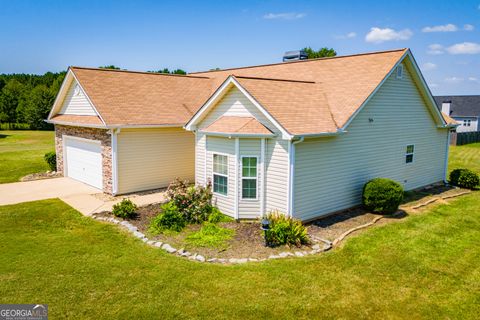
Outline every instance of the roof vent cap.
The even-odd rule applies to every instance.
[[[283,57],[283,62],[287,61],[298,60],[303,60],[308,59],[308,55],[307,54],[304,50],[298,50],[294,51],[286,51]]]

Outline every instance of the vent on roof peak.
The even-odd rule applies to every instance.
[[[288,61],[299,60],[303,60],[308,59],[308,57],[307,53],[303,50],[298,50],[294,51],[286,51],[283,57],[283,62]]]

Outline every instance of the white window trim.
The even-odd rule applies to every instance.
[[[239,180],[240,186],[241,200],[244,201],[258,201],[259,197],[259,157],[254,155],[242,155],[240,158],[240,170],[239,168],[240,174],[240,182]],[[243,158],[256,158],[257,160],[256,176],[255,177],[243,177]],[[256,181],[256,197],[254,198],[244,198],[243,195],[243,179],[251,179],[251,180],[255,179]]]
[[[229,155],[224,153],[217,152],[213,152],[215,153],[212,153],[212,177],[211,175],[212,183],[212,191],[214,195],[222,197],[228,197],[229,191]],[[223,156],[227,157],[227,174],[216,173],[214,170],[214,156],[216,155]],[[214,175],[222,176],[227,178],[227,193],[225,194],[219,193],[214,191]]]
[[[407,144],[405,148],[406,148],[405,151],[405,163],[406,165],[410,165],[414,163],[415,161],[415,152],[416,148],[415,144]],[[409,153],[408,153],[406,149],[409,147],[407,146],[413,146],[413,152]],[[412,162],[408,162],[407,163],[406,158],[408,155],[412,155]]]

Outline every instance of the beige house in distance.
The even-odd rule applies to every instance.
[[[446,175],[449,129],[454,123],[439,111],[409,49],[389,51],[283,63],[198,73],[182,76],[82,68],[70,68],[48,120],[55,124],[58,169],[66,175],[103,189],[106,193],[119,194],[165,186],[176,177],[193,180],[198,184],[212,183],[215,202],[223,213],[239,219],[257,218],[264,212],[276,210],[305,221],[360,204],[363,185],[374,177],[387,177],[402,183],[407,190],[443,181]]]

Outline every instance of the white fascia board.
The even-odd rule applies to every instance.
[[[195,114],[187,123],[184,127],[186,130],[191,131],[195,130],[198,123],[202,118],[203,115],[206,114],[219,98],[223,97],[226,92],[226,88],[230,86],[232,82],[232,78],[230,75],[223,83],[210,97],[205,103]]]
[[[241,85],[235,78],[231,76],[233,82],[242,93],[254,104],[271,123],[273,123],[282,134],[282,138],[286,140],[290,140],[294,137],[284,128],[283,127],[253,96],[244,88]]]
[[[88,101],[91,105],[94,110],[99,118],[100,118],[104,125],[106,126],[106,123],[91,100],[87,93],[81,84],[78,80],[73,71],[72,72],[70,68],[70,70],[72,75],[78,85],[82,91],[85,95]]]
[[[391,75],[396,69],[399,64],[401,64],[401,63],[408,54],[408,51],[406,51],[393,67],[382,80],[378,86],[373,90],[367,98],[357,110],[353,113],[345,124],[341,129],[341,130],[345,130],[356,117],[363,109],[382,86]]]
[[[430,104],[430,108],[431,108],[433,113],[438,117],[438,120],[443,123],[443,126],[445,127],[448,125],[441,114],[441,112],[437,107],[437,105],[430,90],[430,89],[427,84],[410,50],[407,51],[407,56],[409,57],[410,61],[414,68],[417,76],[419,79],[421,84],[421,88],[425,91],[427,97],[426,98]],[[403,62],[403,57],[402,60]]]
[[[231,138],[259,138],[271,138],[277,136],[274,134],[260,134],[236,133],[216,132],[211,132],[200,130],[197,132],[207,135],[211,136],[215,136]]]
[[[350,124],[363,109],[382,86],[396,69],[405,59],[407,57],[409,58],[413,66],[417,76],[420,80],[420,84],[421,86],[420,90],[424,90],[426,94],[427,98],[427,104],[433,112],[437,118],[443,124],[442,127],[446,127],[446,123],[441,115],[434,101],[431,93],[412,55],[410,50],[407,50],[397,62],[380,83],[375,89],[349,119],[346,123],[341,129],[342,131],[346,129]]]
[[[222,97],[232,85],[236,86],[247,98],[251,103],[255,105],[260,112],[282,133],[282,138],[286,140],[292,140],[292,135],[286,131],[262,105],[244,88],[241,85],[233,76],[229,76],[227,79],[216,91],[199,110],[186,125],[185,129],[190,131],[195,130],[197,125],[205,114],[214,106],[218,99]]]
[[[53,115],[54,115],[60,110],[61,104],[63,101],[66,95],[68,88],[70,84],[73,80],[73,73],[70,68],[69,68],[67,72],[57,95],[55,99],[52,107],[46,120],[50,120]]]

